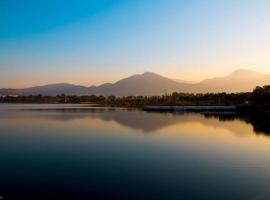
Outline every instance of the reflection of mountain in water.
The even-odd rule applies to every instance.
[[[137,110],[116,109],[100,108],[93,108],[83,109],[73,108],[59,109],[29,109],[23,111],[29,111],[28,116],[42,118],[53,120],[70,120],[86,118],[95,118],[107,121],[113,121],[119,124],[136,130],[140,130],[146,133],[153,132],[165,127],[176,124],[199,123],[205,126],[217,128],[224,128],[238,135],[242,135],[249,134],[250,132],[248,124],[252,125],[253,129],[256,134],[261,134],[270,135],[270,117],[265,115],[241,116],[233,114],[198,114],[176,113],[171,113],[145,112]],[[16,116],[24,116],[24,112],[16,112]]]
[[[68,109],[24,109],[28,112],[26,116],[29,116],[35,118],[45,118],[51,120],[63,120],[61,121],[81,119],[85,118],[100,119],[104,121],[112,121],[117,123],[123,126],[126,126],[133,129],[140,130],[144,132],[152,132],[157,130],[163,127],[166,127],[177,123],[186,121],[190,121],[192,119],[186,119],[186,117],[182,117],[179,115],[175,115],[171,113],[149,113],[137,110],[115,109],[106,109],[101,108],[87,109],[72,109],[66,108]],[[22,112],[16,112],[17,117],[26,115]]]

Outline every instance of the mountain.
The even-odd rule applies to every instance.
[[[190,81],[178,79],[171,79],[174,81],[178,83],[185,83],[194,84],[198,82],[194,81]]]
[[[144,72],[146,73],[134,75],[130,77],[121,80],[113,84],[109,85],[106,86],[108,87],[97,88],[100,90],[98,90],[100,94],[115,95],[158,95],[162,94],[169,93],[183,89],[183,90],[189,86],[189,84],[181,84],[174,81],[168,78],[149,72]]]
[[[203,85],[210,88],[211,89],[207,91],[209,92],[242,92],[251,91],[257,86],[261,86],[265,85],[270,84],[270,75],[266,75],[259,73],[255,71],[243,69],[238,69],[227,76],[214,78],[210,79],[206,79],[198,84]]]
[[[131,76],[120,80],[114,83],[106,83],[99,86],[95,86],[87,87],[78,85],[74,85],[65,83],[53,84],[42,86],[19,89],[0,89],[0,95],[35,95],[39,94],[46,95],[58,95],[62,94],[71,95],[89,95],[93,94],[100,95],[115,95],[119,96],[138,95],[158,95],[175,92],[195,93],[218,92],[243,92],[252,91],[255,87],[270,84],[270,75],[266,75],[250,70],[240,69],[235,71],[227,76],[208,79],[202,81],[198,83],[191,83],[183,81],[181,82],[170,79],[151,72],[147,72]]]
[[[83,86],[74,85],[65,83],[59,83],[57,84],[52,84],[41,86],[32,87],[28,88],[18,89],[0,89],[0,94],[3,95],[36,95],[40,94],[45,95],[54,95],[67,94],[71,94],[78,95],[87,94],[88,88]]]
[[[21,89],[0,89],[0,95],[36,95],[40,94],[45,95],[58,95],[62,94],[71,95],[89,95],[93,94],[100,95],[115,95],[119,96],[138,95],[159,95],[167,93],[170,93],[174,91],[178,91],[182,89],[188,88],[189,84],[181,84],[174,81],[168,78],[163,77],[154,73],[146,72],[147,73],[134,75],[130,77],[120,80],[113,84],[110,83],[106,83],[99,86],[84,87],[84,86],[75,85],[64,83],[56,84],[52,84],[43,86],[33,87]]]
[[[74,95],[86,94],[87,92],[87,87],[75,85],[64,83],[60,83],[58,84],[53,84],[42,86],[35,87],[23,89],[23,94],[30,95],[30,94],[37,95],[37,94],[50,95],[69,94],[76,94]]]

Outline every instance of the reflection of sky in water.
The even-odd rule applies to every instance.
[[[216,118],[209,118],[196,114],[175,114],[149,113],[138,111],[117,110],[75,111],[55,111],[6,110],[15,106],[11,105],[0,105],[0,162],[3,163],[0,172],[2,179],[0,192],[10,194],[9,190],[14,189],[23,192],[24,186],[32,188],[38,193],[40,187],[48,186],[48,191],[55,191],[58,187],[59,194],[63,190],[83,194],[111,197],[128,198],[132,196],[136,199],[141,198],[149,199],[149,197],[178,199],[179,195],[188,198],[207,199],[207,197],[222,199],[270,199],[270,193],[268,189],[270,185],[270,159],[268,155],[270,151],[270,138],[265,135],[258,135],[254,133],[252,125],[239,120],[221,121]],[[15,107],[21,108],[22,104]]]

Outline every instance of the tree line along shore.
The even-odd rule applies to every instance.
[[[180,93],[175,92],[169,95],[153,96],[127,96],[121,97],[113,96],[91,95],[77,96],[65,95],[65,94],[54,96],[37,95],[21,96],[0,96],[0,103],[29,103],[52,104],[96,104],[102,106],[129,107],[142,108],[146,106],[215,106],[235,106],[240,109],[248,110],[249,109],[270,110],[270,85],[267,86],[257,87],[251,92],[235,93],[210,93],[202,94]]]

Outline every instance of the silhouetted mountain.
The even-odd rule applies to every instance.
[[[20,90],[16,89],[6,88],[2,88],[4,89],[0,89],[0,95],[16,95],[21,94]]]
[[[261,86],[265,85],[270,84],[270,75],[265,75],[254,71],[242,69],[240,69],[235,71],[227,76],[223,77],[219,77],[210,79],[207,79],[199,83],[210,88],[209,92],[242,92],[251,91],[257,86]]]
[[[21,89],[0,89],[0,95],[35,95],[39,94],[46,95],[58,95],[62,94],[71,95],[89,95],[93,94],[100,95],[115,95],[119,96],[138,95],[158,95],[175,92],[195,93],[218,92],[245,92],[252,91],[255,87],[270,84],[270,75],[266,75],[250,70],[241,69],[235,71],[227,76],[208,79],[198,83],[178,82],[151,72],[148,72],[131,76],[120,80],[115,83],[106,83],[99,86],[84,87],[84,86],[75,85],[64,83],[41,86]]]
[[[163,77],[154,73],[148,72],[145,73],[140,75],[134,75],[130,77],[121,80],[113,84],[109,85],[106,86],[108,87],[103,87],[98,90],[100,94],[113,95],[158,95],[172,92],[187,88],[189,84],[181,84],[174,81],[168,78]]]
[[[40,94],[45,95],[51,95],[70,94],[79,95],[83,94],[87,94],[88,88],[83,86],[74,85],[65,83],[60,83],[56,84],[52,84],[41,86],[27,88],[21,89],[0,89],[0,94],[5,95],[36,95]]]
[[[52,84],[44,86],[41,86],[29,88],[23,90],[23,93],[27,95],[34,94],[52,95],[65,94],[83,94],[87,92],[87,87],[79,86],[65,83],[62,83],[58,84]]]
[[[178,79],[171,79],[174,81],[178,83],[185,83],[194,84],[198,82],[194,81],[190,81]]]

